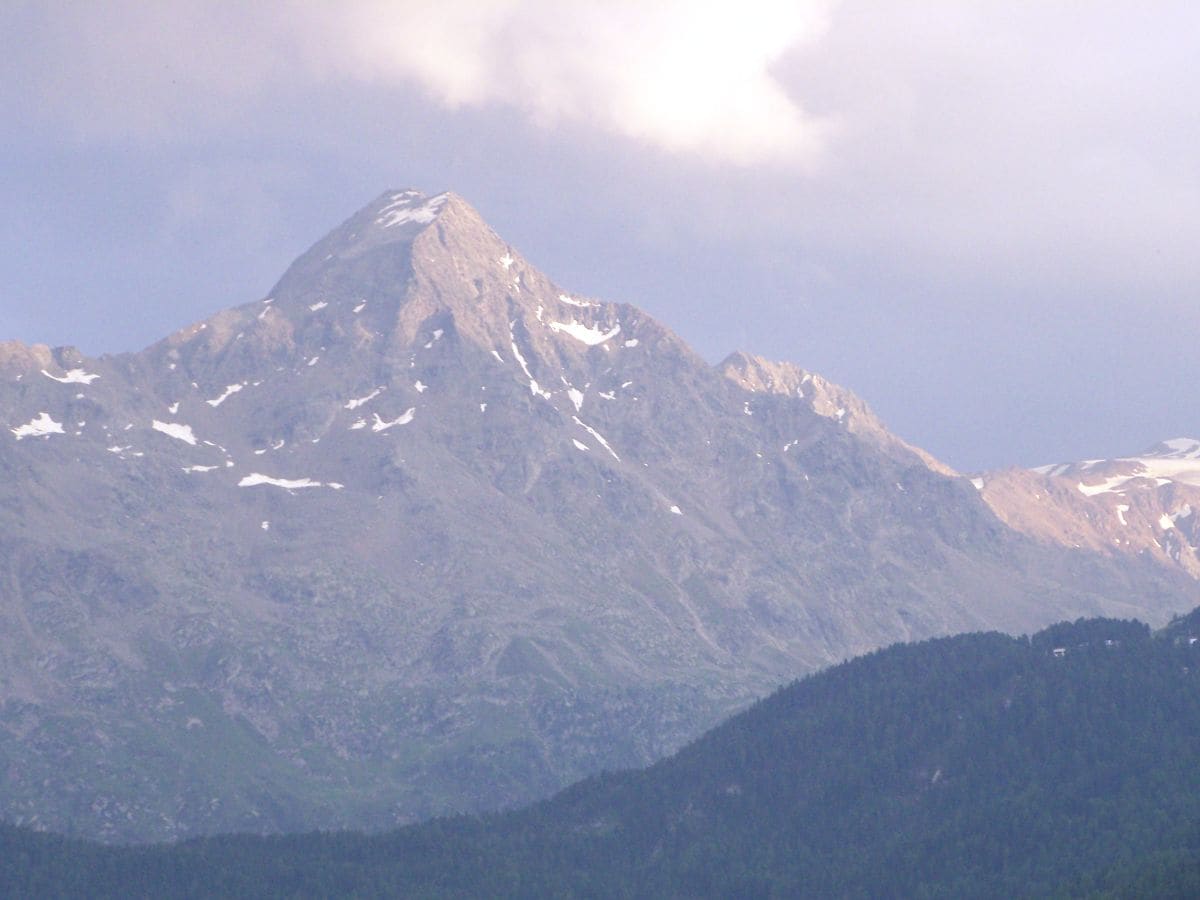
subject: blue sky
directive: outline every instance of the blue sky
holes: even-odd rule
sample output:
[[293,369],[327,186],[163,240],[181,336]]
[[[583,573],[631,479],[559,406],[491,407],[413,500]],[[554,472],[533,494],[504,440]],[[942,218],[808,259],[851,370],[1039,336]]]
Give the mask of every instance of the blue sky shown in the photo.
[[219,309],[263,296],[295,255],[386,188],[453,189],[468,199],[500,233],[568,290],[643,306],[715,362],[735,348],[796,362],[858,391],[897,433],[963,470],[1136,452],[1164,438],[1200,434],[1200,167],[1200,122],[1192,90],[1200,81],[1200,8],[1191,3],[1029,2],[602,2],[534,0],[237,4],[181,1],[168,4],[6,3],[0,21],[11,46],[0,64],[3,241],[0,245],[0,339],[75,345],[90,353],[134,350]]

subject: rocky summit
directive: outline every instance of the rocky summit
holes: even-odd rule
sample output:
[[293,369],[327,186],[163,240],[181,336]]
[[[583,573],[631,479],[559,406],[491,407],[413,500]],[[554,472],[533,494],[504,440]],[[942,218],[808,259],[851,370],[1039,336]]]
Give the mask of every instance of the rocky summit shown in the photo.
[[886,643],[972,629],[1024,631],[1078,615],[1138,616],[1157,623],[1200,602],[1194,574],[1154,555],[1121,555],[1091,544],[1075,547],[997,515],[985,492],[892,435],[854,395],[801,368],[737,353],[715,368],[639,308],[581,297],[550,282],[456,195],[388,191],[296,260],[269,295],[189,326],[139,353],[89,358],[72,349],[0,343],[0,819],[111,840],[172,838],[217,831],[389,826],[448,811],[499,808],[542,796],[580,775],[654,760],[783,681]]

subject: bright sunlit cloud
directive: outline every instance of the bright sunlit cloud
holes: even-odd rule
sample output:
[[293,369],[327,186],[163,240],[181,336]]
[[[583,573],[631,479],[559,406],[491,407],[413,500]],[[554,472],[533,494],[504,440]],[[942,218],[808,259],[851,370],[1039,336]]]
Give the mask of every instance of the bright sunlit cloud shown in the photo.
[[816,42],[827,32],[832,0],[746,0],[738,3],[620,0],[448,0],[399,3],[363,1],[234,6],[220,3],[106,4],[103,10],[67,7],[43,14],[56,46],[59,69],[41,73],[43,95],[52,113],[68,117],[81,133],[169,138],[178,130],[194,131],[248,108],[273,92],[342,81],[396,89],[419,87],[432,101],[451,109],[494,105],[512,110],[519,123],[551,128],[566,123],[591,127],[671,154],[690,155],[715,164],[749,165],[768,162],[811,169],[820,159],[832,125],[807,113],[773,76],[772,68],[787,52]]

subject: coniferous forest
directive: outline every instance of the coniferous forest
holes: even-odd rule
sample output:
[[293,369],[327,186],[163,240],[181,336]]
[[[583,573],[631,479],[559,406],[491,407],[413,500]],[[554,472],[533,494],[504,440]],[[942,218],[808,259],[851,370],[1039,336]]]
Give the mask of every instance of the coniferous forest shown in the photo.
[[1054,626],[1030,638],[979,633],[890,647],[791,684],[710,732],[674,756],[648,769],[593,777],[534,807],[511,813],[440,820],[384,834],[326,833],[274,837],[222,836],[170,845],[111,847],[10,827],[0,829],[0,895],[61,896],[751,897],[1200,897],[1200,615],[1200,610],[1155,633],[1136,621],[1088,620]]

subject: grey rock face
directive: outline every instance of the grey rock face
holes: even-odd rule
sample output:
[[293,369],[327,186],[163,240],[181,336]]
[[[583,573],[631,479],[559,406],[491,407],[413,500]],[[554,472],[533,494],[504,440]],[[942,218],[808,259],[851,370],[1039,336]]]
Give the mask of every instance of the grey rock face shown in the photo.
[[1079,615],[1137,615],[1155,622],[1197,604],[1196,582],[1176,569],[1027,537],[1000,521],[969,482],[892,436],[854,395],[796,368],[738,354],[714,368],[638,308],[570,295],[532,267],[457,196],[387,192],[297,259],[269,296],[188,327],[140,353],[88,360],[72,350],[0,344],[0,818],[116,840],[170,838],[221,830],[381,827],[445,811],[491,809],[532,799],[592,771],[649,762],[782,681],[892,641],[985,627],[1021,631]]

